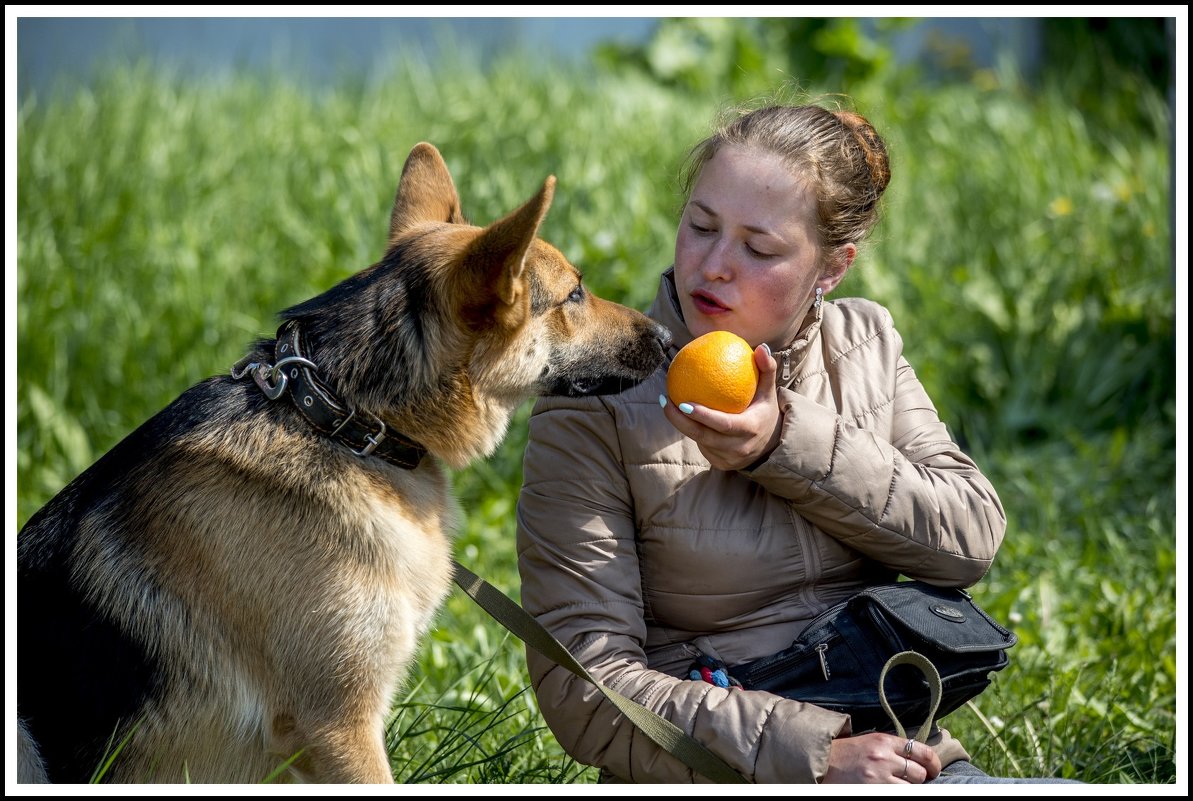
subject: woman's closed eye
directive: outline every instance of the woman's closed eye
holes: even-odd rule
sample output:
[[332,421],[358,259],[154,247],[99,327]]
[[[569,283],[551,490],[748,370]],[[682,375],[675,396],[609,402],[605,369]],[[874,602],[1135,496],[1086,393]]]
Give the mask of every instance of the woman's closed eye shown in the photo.
[[760,250],[756,248],[747,242],[745,245],[746,250],[754,257],[762,259],[773,258],[776,254]]

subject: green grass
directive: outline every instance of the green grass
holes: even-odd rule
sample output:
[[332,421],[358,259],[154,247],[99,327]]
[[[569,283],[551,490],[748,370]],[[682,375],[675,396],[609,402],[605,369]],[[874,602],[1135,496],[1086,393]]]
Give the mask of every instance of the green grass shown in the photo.
[[[1060,89],[1025,90],[1013,76],[987,74],[927,90],[883,74],[852,89],[861,109],[888,135],[896,161],[885,221],[838,294],[865,294],[892,308],[912,362],[949,423],[998,486],[1012,522],[1002,554],[975,597],[1020,636],[1011,664],[989,691],[946,721],[988,771],[1008,775],[1061,775],[1093,782],[1171,782],[1175,780],[1176,676],[1175,324],[1166,107],[1144,92],[1138,106],[1153,125],[1109,131],[1091,125]],[[442,150],[472,221],[488,223],[529,197],[550,173],[560,182],[542,234],[579,265],[598,294],[644,309],[673,250],[678,162],[727,95],[668,88],[633,72],[543,73],[527,58],[511,58],[482,71],[463,64],[433,72],[417,60],[399,66],[389,80],[308,90],[276,77],[191,83],[145,67],[113,70],[93,89],[32,98],[20,104],[18,126],[18,470],[16,526],[114,443],[195,381],[228,370],[250,340],[275,330],[274,314],[374,262],[380,255],[402,160],[417,141],[430,140]],[[391,717],[388,741],[399,782],[594,782],[596,772],[570,761],[546,729],[527,685],[522,647],[461,593],[451,596]],[[458,560],[518,599],[513,514],[520,480],[526,406],[495,457],[454,475],[468,519],[456,545]]]

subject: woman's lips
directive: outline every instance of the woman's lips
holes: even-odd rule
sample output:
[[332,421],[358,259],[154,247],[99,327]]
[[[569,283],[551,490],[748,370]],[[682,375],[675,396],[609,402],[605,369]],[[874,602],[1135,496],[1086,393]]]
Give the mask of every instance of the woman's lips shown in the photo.
[[696,309],[700,312],[707,315],[717,315],[731,311],[715,297],[710,294],[701,291],[697,291],[690,294]]

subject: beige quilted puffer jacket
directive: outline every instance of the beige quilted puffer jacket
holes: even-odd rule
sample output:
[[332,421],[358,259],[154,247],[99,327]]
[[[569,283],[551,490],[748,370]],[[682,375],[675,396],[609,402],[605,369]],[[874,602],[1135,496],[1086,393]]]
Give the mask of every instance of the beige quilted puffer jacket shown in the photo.
[[[831,739],[850,732],[849,716],[762,692],[723,689],[685,678],[697,650],[737,665],[786,648],[814,616],[868,584],[905,576],[944,586],[969,587],[985,575],[1005,533],[1005,515],[994,488],[952,439],[906,360],[889,312],[869,300],[846,299],[823,303],[779,365],[779,400],[783,415],[781,443],[767,460],[750,471],[713,470],[698,449],[666,420],[657,400],[665,390],[665,366],[646,382],[617,396],[540,399],[532,413],[517,515],[522,604],[601,682],[667,718],[754,782],[817,782],[825,776]],[[591,685],[528,648],[528,667],[544,718],[569,755],[623,781],[658,783],[704,781],[642,734]],[[674,332],[673,352],[692,338],[682,322],[669,269],[649,314]],[[944,765],[967,756],[944,730],[932,739]]]

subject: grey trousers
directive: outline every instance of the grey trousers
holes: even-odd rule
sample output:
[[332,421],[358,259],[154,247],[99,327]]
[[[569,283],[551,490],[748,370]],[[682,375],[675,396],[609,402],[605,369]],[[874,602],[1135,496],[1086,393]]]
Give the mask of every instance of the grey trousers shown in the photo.
[[945,766],[937,778],[927,783],[964,783],[981,784],[1004,783],[1068,783],[1081,784],[1077,781],[1057,778],[1019,778],[997,777],[990,776],[985,773],[968,761],[960,760]]
[[[1083,782],[1056,778],[1017,778],[993,777],[988,775],[969,762],[964,760],[954,762],[944,768],[937,778],[929,783],[969,783],[976,784],[999,783],[1068,783],[1079,784]],[[601,768],[597,783],[601,784],[614,783],[618,784],[625,783],[603,768]]]

